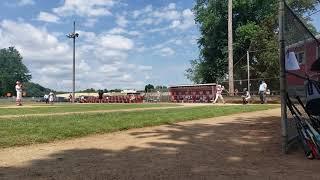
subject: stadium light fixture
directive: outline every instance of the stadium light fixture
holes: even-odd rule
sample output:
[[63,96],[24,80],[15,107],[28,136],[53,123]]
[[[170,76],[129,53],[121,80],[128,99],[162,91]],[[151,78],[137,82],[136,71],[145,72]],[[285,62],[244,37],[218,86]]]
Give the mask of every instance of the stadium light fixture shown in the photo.
[[74,31],[71,33],[67,35],[67,37],[73,39],[73,84],[72,99],[72,103],[76,102],[75,101],[75,41],[77,37],[78,39],[79,35],[79,34],[75,32],[75,20],[73,24],[74,26]]

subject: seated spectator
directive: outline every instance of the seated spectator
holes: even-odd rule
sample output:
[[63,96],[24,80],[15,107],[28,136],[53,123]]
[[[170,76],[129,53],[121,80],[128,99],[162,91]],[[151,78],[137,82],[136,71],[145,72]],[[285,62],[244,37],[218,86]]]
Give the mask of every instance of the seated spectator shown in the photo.
[[236,89],[234,90],[235,96],[238,96],[239,91],[237,90],[239,89]]

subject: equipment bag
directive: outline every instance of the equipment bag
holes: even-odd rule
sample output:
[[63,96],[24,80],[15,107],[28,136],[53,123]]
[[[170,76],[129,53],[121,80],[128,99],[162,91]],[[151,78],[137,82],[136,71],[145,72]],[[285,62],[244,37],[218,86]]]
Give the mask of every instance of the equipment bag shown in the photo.
[[307,96],[306,103],[306,108],[310,115],[319,116],[320,116],[320,83],[312,80],[308,79],[306,85],[306,98]]

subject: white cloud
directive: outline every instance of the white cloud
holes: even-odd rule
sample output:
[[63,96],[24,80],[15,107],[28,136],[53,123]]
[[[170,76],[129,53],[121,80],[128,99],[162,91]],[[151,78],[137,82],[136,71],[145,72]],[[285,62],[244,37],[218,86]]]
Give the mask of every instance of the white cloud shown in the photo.
[[128,31],[127,34],[133,36],[139,36],[142,34],[138,31]]
[[194,26],[195,24],[194,15],[190,9],[185,9],[182,14],[182,22],[180,26],[178,28],[182,29],[184,30]]
[[152,16],[153,15],[156,18],[158,18],[163,21],[164,20],[175,20],[180,18],[181,14],[177,11],[173,9],[164,9],[166,10],[161,10],[153,12]]
[[[105,88],[142,87],[144,83],[140,79],[144,79],[145,73],[151,70],[153,67],[134,64],[129,65],[128,61],[128,52],[135,47],[133,40],[120,35],[112,35],[105,32],[98,34],[91,32],[79,31],[80,36],[77,40],[76,61],[76,85],[77,89],[96,88],[104,87]],[[72,68],[72,54],[71,41],[66,38],[59,40],[54,34],[58,34],[49,32],[44,28],[40,28],[24,22],[18,22],[6,20],[0,22],[0,48],[15,46],[19,51],[23,57],[23,61],[30,70],[33,76],[32,81],[39,83],[47,87],[60,90],[71,90]]]
[[45,12],[40,12],[37,18],[37,20],[47,22],[54,23],[58,23],[60,19],[59,17],[53,14]]
[[52,9],[55,13],[60,15],[65,16],[75,15],[92,17],[101,16],[111,15],[110,8],[117,2],[113,0],[65,0],[63,5],[60,7]]
[[152,8],[147,8],[152,10],[150,11],[146,11],[146,8],[139,10],[133,11],[132,16],[136,19],[136,25],[140,26],[144,26],[147,25],[153,27],[147,31],[152,33],[157,32],[162,32],[174,29],[175,30],[187,30],[195,26],[194,16],[193,12],[189,9],[183,9],[181,10],[177,8],[175,3],[171,3],[166,6],[161,8],[156,9]]
[[126,27],[129,22],[124,16],[117,16],[116,21],[117,25],[121,27]]
[[19,0],[17,5],[20,6],[33,5],[35,4],[35,1],[33,0]]
[[144,18],[146,19],[142,19],[138,21],[137,20],[137,24],[140,26],[145,25],[150,25],[154,23],[154,19],[150,18]]
[[118,27],[116,28],[114,28],[108,31],[109,34],[117,35],[126,34],[124,35],[136,36],[140,36],[141,34],[140,32],[136,31],[128,31],[122,28]]
[[138,18],[140,15],[148,13],[153,11],[153,6],[151,5],[147,5],[146,7],[141,10],[137,10],[133,11],[133,18]]
[[170,3],[167,8],[170,10],[175,9],[176,9],[176,4],[174,3]]
[[128,50],[132,49],[134,45],[133,41],[129,39],[119,35],[105,35],[100,37],[100,44],[103,48],[110,49]]
[[169,18],[171,17],[171,24],[169,26],[157,28],[154,28],[148,31],[152,33],[155,32],[163,32],[165,31],[174,29],[175,30],[186,30],[195,26],[195,24],[194,15],[190,9],[186,9],[181,12],[179,17],[171,16],[165,16],[164,14],[159,14],[160,20],[162,17],[162,21],[164,19],[170,20]]
[[140,65],[142,66],[138,66],[138,70],[145,71],[146,70],[151,71],[153,69],[152,66],[146,66]]
[[114,28],[110,30],[109,29],[108,33],[113,34],[123,34],[127,32],[125,29],[121,28]]
[[161,49],[160,48],[160,52],[162,56],[170,56],[175,54],[175,51],[172,49],[168,47],[166,47]]
[[176,20],[172,21],[172,22],[170,26],[172,28],[178,28],[181,24],[180,20]]
[[21,53],[25,56],[25,61],[39,62],[44,61],[49,61],[55,59],[52,63],[56,63],[56,61],[64,60],[69,57],[70,47],[65,43],[60,43],[56,37],[50,34],[44,29],[39,29],[29,24],[25,23],[19,23],[9,20],[5,20],[0,23],[0,43],[2,47],[16,46]]

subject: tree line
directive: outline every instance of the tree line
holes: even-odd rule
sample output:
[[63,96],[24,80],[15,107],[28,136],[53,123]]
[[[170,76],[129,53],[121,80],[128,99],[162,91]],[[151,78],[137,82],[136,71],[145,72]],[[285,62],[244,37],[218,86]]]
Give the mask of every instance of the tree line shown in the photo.
[[[278,0],[233,0],[233,13],[234,53],[234,75],[235,79],[246,79],[247,72],[246,68],[246,54],[247,50],[252,51],[250,61],[250,66],[251,76],[253,79],[260,78],[271,78],[279,76],[278,39]],[[186,77],[196,83],[211,83],[220,82],[228,79],[228,53],[227,49],[228,43],[227,25],[228,14],[227,10],[228,0],[197,0],[193,10],[195,16],[195,20],[199,28],[201,35],[198,40],[198,44],[200,51],[199,57],[191,61],[191,68],[186,70]],[[319,1],[315,0],[288,0],[287,2],[292,8],[303,20],[312,31],[315,31],[308,18],[303,18],[305,13],[309,11],[315,10],[317,5],[319,5]]]

